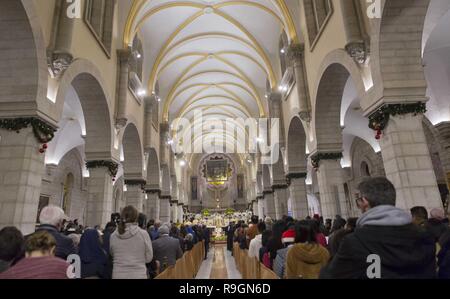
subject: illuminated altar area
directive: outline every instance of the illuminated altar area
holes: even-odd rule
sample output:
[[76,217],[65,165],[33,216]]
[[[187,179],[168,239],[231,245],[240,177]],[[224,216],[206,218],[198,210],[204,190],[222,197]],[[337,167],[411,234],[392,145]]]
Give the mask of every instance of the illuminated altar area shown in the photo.
[[[201,214],[207,208],[211,215],[216,214],[220,215],[225,213],[228,209],[232,209],[236,211],[246,211],[247,205],[245,195],[245,186],[242,165],[241,161],[233,154],[213,154],[202,157],[196,164],[195,162],[198,176],[191,177],[191,182],[190,211],[196,214]],[[209,225],[219,227],[228,225],[228,221],[224,216],[222,221],[218,215],[216,219],[208,219]]]

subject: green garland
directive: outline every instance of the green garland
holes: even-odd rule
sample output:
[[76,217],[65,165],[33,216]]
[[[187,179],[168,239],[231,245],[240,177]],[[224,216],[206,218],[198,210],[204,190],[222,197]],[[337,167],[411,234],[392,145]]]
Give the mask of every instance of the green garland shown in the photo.
[[317,153],[311,157],[312,166],[316,169],[320,168],[319,167],[319,164],[321,160],[339,160],[343,158],[343,154],[341,153]]
[[86,168],[89,169],[105,167],[109,170],[111,177],[115,178],[116,174],[117,176],[119,166],[117,163],[110,161],[100,160],[96,160],[98,161],[90,161],[86,162]]
[[39,143],[44,144],[49,142],[53,139],[55,135],[56,129],[43,121],[37,118],[31,117],[33,118],[24,118],[4,119],[0,119],[0,128],[11,131],[15,131],[19,134],[22,129],[29,128],[27,127],[32,126],[35,137]]
[[369,121],[369,126],[372,130],[381,131],[385,129],[389,121],[390,116],[395,116],[399,115],[412,114],[415,116],[419,114],[423,114],[427,112],[426,104],[421,102],[416,103],[408,104],[390,104],[383,106],[371,115],[369,117],[370,123]]

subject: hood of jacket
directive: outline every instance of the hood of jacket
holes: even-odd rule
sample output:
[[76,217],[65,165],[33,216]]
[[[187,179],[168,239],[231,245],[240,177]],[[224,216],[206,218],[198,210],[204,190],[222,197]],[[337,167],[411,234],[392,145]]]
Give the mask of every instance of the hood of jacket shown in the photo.
[[309,244],[304,243],[300,244],[296,244],[289,249],[289,254],[292,254],[292,257],[296,260],[300,260],[305,263],[310,264],[317,264],[321,263],[326,262],[329,256],[327,250],[321,246],[317,244]]
[[140,229],[137,224],[126,224],[126,226],[124,234],[120,234],[116,229],[117,237],[120,239],[124,240],[129,239],[136,235],[139,231]]
[[357,227],[368,226],[401,226],[413,223],[412,222],[412,216],[404,210],[388,205],[382,205],[370,209],[361,216],[357,222]]

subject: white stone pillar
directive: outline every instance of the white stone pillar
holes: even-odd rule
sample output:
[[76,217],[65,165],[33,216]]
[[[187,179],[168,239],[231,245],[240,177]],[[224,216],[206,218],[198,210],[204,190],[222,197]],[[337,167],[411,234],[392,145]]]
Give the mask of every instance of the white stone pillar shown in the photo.
[[344,186],[344,174],[340,163],[341,155],[340,153],[333,153],[327,154],[319,153],[323,158],[316,162],[320,164],[317,174],[320,197],[320,202],[322,214],[325,220],[326,218],[334,219],[337,214],[347,219],[348,215]]
[[309,215],[306,187],[305,178],[306,180],[306,173],[292,173],[288,175],[289,187],[289,195],[291,200],[292,216],[294,219],[301,220],[305,219]]
[[171,210],[170,203],[170,196],[161,196],[159,206],[160,206],[159,211],[159,220],[163,223],[170,223],[170,208]]
[[264,196],[263,198],[262,196],[257,199],[258,211],[257,216],[261,219],[263,219],[265,210],[264,212],[265,201]]
[[143,190],[142,189],[142,184],[133,183],[127,182],[125,179],[125,183],[127,187],[127,191],[125,191],[125,196],[127,205],[130,205],[135,207],[140,213],[144,213],[144,205],[145,195]]
[[286,185],[281,185],[277,186],[273,186],[274,193],[275,209],[276,215],[276,219],[279,220],[285,215],[288,215],[288,207],[287,203],[288,199],[288,186]]
[[147,207],[146,214],[148,219],[158,220],[159,218],[159,190],[146,190],[147,196]]
[[253,201],[252,202],[252,209],[253,215],[258,215],[258,202],[259,201],[255,200]]
[[112,207],[112,203],[113,183],[110,170],[106,167],[91,168],[89,169],[88,188],[87,217],[86,224],[91,227],[99,225],[104,227],[111,219]]
[[264,191],[264,207],[265,207],[264,211],[265,215],[263,215],[260,217],[264,216],[271,217],[269,218],[276,219],[276,214],[274,196],[274,192],[272,191]]
[[171,218],[170,218],[173,223],[176,223],[178,220],[178,204],[176,203],[171,203]]
[[291,62],[293,66],[295,74],[298,95],[299,101],[298,100],[300,110],[299,115],[302,120],[309,122],[311,119],[311,106],[309,96],[309,90],[308,85],[307,74],[305,66],[304,45],[302,44],[293,44],[289,47],[287,55]]
[[405,114],[407,115],[391,116],[382,136],[381,137],[380,144],[387,178],[393,183],[397,191],[397,207],[404,209],[409,209],[415,206],[423,206],[430,210],[434,208],[442,208],[442,203],[436,181],[436,178],[431,160],[422,125],[423,115]]
[[180,203],[179,202],[177,207],[178,209],[178,221],[179,223],[183,223],[184,214],[183,209],[183,205]]
[[44,172],[44,154],[39,153],[40,145],[35,137],[31,128],[25,128],[18,133],[11,131],[0,129],[0,227],[11,226],[15,226],[22,231],[23,234],[28,234],[34,232],[36,223],[42,176]]

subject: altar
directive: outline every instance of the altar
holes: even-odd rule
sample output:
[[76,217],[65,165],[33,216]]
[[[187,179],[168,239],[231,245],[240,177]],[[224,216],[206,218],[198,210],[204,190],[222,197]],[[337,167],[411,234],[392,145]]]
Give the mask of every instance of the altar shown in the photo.
[[186,214],[187,219],[194,225],[205,225],[208,229],[212,231],[213,241],[226,241],[226,236],[224,230],[231,222],[236,223],[240,221],[247,223],[249,222],[252,216],[252,211],[240,212],[229,212],[204,210],[202,214]]

